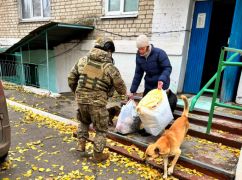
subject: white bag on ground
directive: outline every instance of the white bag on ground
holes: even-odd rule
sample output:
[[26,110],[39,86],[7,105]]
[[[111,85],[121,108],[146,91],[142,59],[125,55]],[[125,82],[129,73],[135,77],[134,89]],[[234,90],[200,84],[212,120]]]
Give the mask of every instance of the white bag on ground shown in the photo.
[[134,121],[137,121],[135,120],[137,115],[136,109],[136,105],[134,101],[133,100],[129,100],[126,105],[122,106],[120,114],[119,114],[116,126],[115,131],[124,134],[132,133],[136,131],[137,131],[137,126],[136,128],[135,124],[139,123]]
[[[149,108],[141,104],[138,105],[137,110],[139,116],[143,124],[144,128],[146,131],[154,136],[155,136],[159,135],[174,118],[169,104],[166,92],[164,90],[160,90],[163,92],[160,94],[162,97],[160,101],[155,107],[151,108]],[[149,96],[149,92],[148,94],[145,96]]]

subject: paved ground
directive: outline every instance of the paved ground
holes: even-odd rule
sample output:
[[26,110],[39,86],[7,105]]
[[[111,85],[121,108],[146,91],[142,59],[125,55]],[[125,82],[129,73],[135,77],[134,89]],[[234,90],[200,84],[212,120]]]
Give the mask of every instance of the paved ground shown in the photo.
[[[11,88],[6,89],[5,92],[6,97],[11,100],[22,103],[23,104],[29,105],[35,108],[37,108],[66,118],[75,120],[75,116],[77,107],[72,93],[66,93],[61,95],[61,97],[55,98],[46,96],[42,96],[23,91],[23,90],[18,89],[14,88],[9,87]],[[216,108],[216,112],[229,115],[231,116],[235,116],[238,118],[240,118],[242,114],[240,111],[230,110],[229,110],[222,108]],[[198,101],[197,108],[206,110],[209,106],[211,98],[204,97]],[[178,104],[182,105],[182,101],[178,101]]]
[[[33,93],[27,92],[13,86],[7,86],[9,87],[5,90],[5,94],[8,99],[16,101],[21,103],[26,104],[39,109],[67,118],[71,119],[75,119],[77,106],[75,101],[74,98],[73,93],[62,93],[60,97],[56,98],[51,97],[47,96],[38,95]],[[195,108],[200,109],[205,111],[209,111],[211,104],[212,98],[208,96],[202,96],[197,102],[195,106]],[[215,107],[215,112],[219,113],[220,114],[225,114],[231,116],[238,118],[237,119],[242,117],[242,111],[219,107]],[[178,99],[178,105],[183,105],[183,101],[180,99]],[[191,95],[187,95],[189,98],[189,102],[194,97]]]
[[[5,89],[5,92],[6,98],[20,103],[25,104],[44,111],[49,112],[56,115],[73,120],[77,122],[75,118],[76,116],[76,111],[77,107],[76,103],[74,99],[73,93],[63,93],[60,97],[56,98],[51,97],[47,96],[38,95],[33,93],[27,92],[13,86],[7,86],[9,87]],[[217,107],[216,112],[221,114],[225,114],[228,116],[232,116],[237,118],[238,119],[242,119],[242,112],[234,110],[222,108],[218,108]],[[206,111],[208,106],[211,104],[211,98],[207,97],[202,97],[202,98],[198,100],[196,107],[198,108]],[[137,141],[140,141],[151,142],[155,140],[153,137],[148,137],[138,136],[138,134],[135,135]],[[178,103],[179,105],[183,105],[183,101],[179,99]],[[109,131],[113,131],[114,127],[109,127]],[[193,96],[190,96],[190,101],[192,97]]]
[[[20,112],[19,107],[8,107],[11,126],[11,135],[12,141],[7,163],[0,164],[0,179],[69,179],[102,180],[115,179],[119,180],[126,179],[148,179],[143,176],[150,176],[151,179],[160,179],[161,173],[155,170],[126,158],[115,153],[110,153],[111,155],[108,161],[104,163],[96,164],[93,163],[87,158],[80,157],[80,154],[75,150],[76,144],[76,139],[72,137],[72,132],[76,131],[73,127],[64,125],[37,115],[31,112]],[[89,153],[91,153],[93,148],[91,143],[88,143],[87,148]],[[171,177],[170,179],[176,179]]]
[[6,98],[23,104],[28,105],[35,108],[61,116],[66,118],[73,119],[76,117],[76,112],[77,106],[73,96],[72,93],[66,93],[61,95],[63,96],[56,98],[34,94],[29,92],[22,91],[14,89],[7,89],[6,88],[5,93]]

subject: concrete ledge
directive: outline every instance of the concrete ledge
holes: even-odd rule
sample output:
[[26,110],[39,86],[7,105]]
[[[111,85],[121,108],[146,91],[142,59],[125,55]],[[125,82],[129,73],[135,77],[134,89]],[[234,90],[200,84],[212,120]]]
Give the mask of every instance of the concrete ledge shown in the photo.
[[45,96],[43,95],[47,96],[54,97],[54,98],[62,96],[60,94],[51,92],[51,91],[44,89],[36,88],[31,86],[27,86],[23,85],[23,89],[28,92],[30,92],[40,95]]
[[8,100],[6,100],[9,106],[16,106],[24,110],[28,110],[33,112],[34,113],[38,114],[42,116],[47,117],[54,120],[67,124],[74,125],[74,126],[78,126],[78,123],[69,119],[64,118],[47,112],[40,110],[24,105],[20,103],[15,102],[7,99]]

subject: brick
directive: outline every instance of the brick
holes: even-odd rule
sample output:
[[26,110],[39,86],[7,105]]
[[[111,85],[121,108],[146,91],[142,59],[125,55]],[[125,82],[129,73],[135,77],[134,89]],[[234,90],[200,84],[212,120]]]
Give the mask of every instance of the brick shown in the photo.
[[[151,26],[153,15],[153,10],[154,4],[153,0],[140,0],[139,5],[138,18],[104,19],[106,20],[98,18],[104,15],[105,11],[103,6],[104,4],[102,0],[84,0],[80,2],[79,0],[74,0],[70,1],[66,0],[51,0],[51,20],[53,21],[74,23],[84,18],[93,18],[94,16],[96,27],[102,29],[119,34],[130,36],[134,35],[138,32],[143,33],[147,33],[151,30]],[[47,22],[19,23],[18,4],[18,0],[9,0],[1,4],[0,11],[0,17],[2,17],[0,24],[0,37],[22,37],[24,36],[34,29]],[[89,35],[88,34],[88,39],[93,39],[98,34],[106,34],[103,32],[95,31]],[[107,33],[107,35],[115,38],[116,39],[126,39],[123,37],[117,36]],[[8,12],[8,15],[6,16],[5,12]],[[11,30],[8,30],[10,26]]]

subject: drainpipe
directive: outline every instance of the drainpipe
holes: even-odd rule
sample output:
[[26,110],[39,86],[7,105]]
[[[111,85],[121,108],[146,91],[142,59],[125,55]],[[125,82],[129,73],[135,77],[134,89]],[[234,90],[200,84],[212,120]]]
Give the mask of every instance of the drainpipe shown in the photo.
[[46,36],[46,54],[47,68],[47,87],[50,92],[50,90],[49,83],[50,85],[49,78],[49,61],[48,46],[48,35],[47,30],[45,34]]
[[24,81],[25,81],[24,73],[24,69],[23,58],[22,51],[22,47],[20,47],[20,53],[21,67],[21,85],[25,85]]

